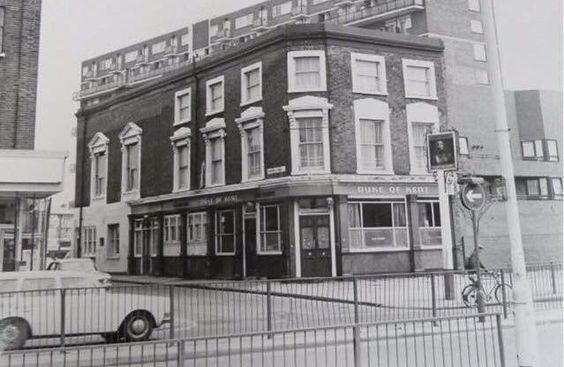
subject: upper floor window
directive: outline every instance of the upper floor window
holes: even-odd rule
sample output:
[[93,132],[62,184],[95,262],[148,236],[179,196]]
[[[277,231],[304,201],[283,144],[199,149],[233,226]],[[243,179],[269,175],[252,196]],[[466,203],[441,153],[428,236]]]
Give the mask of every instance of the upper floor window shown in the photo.
[[189,45],[190,41],[190,34],[182,34],[180,38],[180,42],[181,46],[184,46]]
[[190,189],[190,149],[191,145],[190,141],[191,137],[191,129],[184,127],[175,131],[174,135],[170,138],[172,143],[173,151],[173,163],[174,167],[173,180],[173,190],[177,191]]
[[483,44],[474,44],[473,47],[474,60],[479,61],[487,61],[486,48],[487,47]]
[[224,149],[225,127],[225,123],[223,119],[217,118],[208,122],[204,128],[200,129],[205,141],[206,151],[206,170],[205,174],[206,186],[217,186],[225,184],[225,154]]
[[387,94],[385,66],[385,61],[383,56],[363,54],[351,53],[351,60],[353,92],[357,93],[372,94]]
[[481,21],[479,20],[470,20],[470,25],[471,31],[472,33],[483,34],[483,26]]
[[546,177],[541,177],[539,178],[532,178],[526,180],[526,191],[528,197],[539,198],[549,198],[548,185],[548,181]]
[[489,80],[489,74],[487,70],[483,69],[476,69],[475,72],[475,78],[477,83],[480,84],[485,85],[489,85],[490,81]]
[[207,81],[206,86],[207,91],[206,96],[207,107],[206,112],[207,116],[217,113],[223,112],[224,108],[224,79],[223,75],[218,77]]
[[252,107],[243,112],[240,118],[235,119],[241,135],[241,144],[242,180],[243,182],[255,179],[260,179],[264,178],[264,155],[263,132],[263,123],[264,113],[262,108]]
[[558,161],[559,157],[557,141],[552,139],[548,139],[542,140],[538,139],[538,140],[525,141],[521,141],[522,153],[523,159],[541,160],[554,161]]
[[125,63],[136,61],[139,54],[139,51],[137,50],[127,52],[124,56],[124,59]]
[[119,224],[109,224],[108,227],[108,233],[107,256],[110,257],[115,257],[119,256],[120,252],[120,243],[119,228]]
[[355,127],[357,162],[357,173],[393,173],[392,160],[391,142],[389,122],[389,108],[387,103],[376,99],[363,99],[354,101]]
[[174,124],[176,125],[185,123],[190,121],[191,117],[191,89],[187,88],[182,90],[175,93],[175,103],[174,107],[175,115],[175,119]]
[[437,97],[435,75],[434,63],[427,61],[403,59],[402,61],[403,69],[405,93],[407,98],[415,98],[436,99]]
[[290,134],[292,161],[292,174],[323,173],[330,173],[329,120],[328,112],[332,107],[325,98],[306,96],[289,101],[289,106],[283,106],[288,113],[290,124]]
[[262,99],[262,64],[263,63],[259,62],[252,65],[246,67],[241,70],[241,105],[244,105],[259,101]]
[[562,199],[563,197],[563,192],[562,179],[560,178],[551,178],[551,182],[553,197],[558,199]]
[[235,28],[237,29],[249,26],[253,24],[254,14],[250,13],[243,16],[239,17],[235,19]]
[[281,253],[282,249],[282,234],[280,222],[280,209],[278,205],[265,205],[260,207],[260,243],[257,249],[257,254]]
[[292,1],[287,1],[287,2],[272,6],[272,15],[273,17],[277,17],[288,14],[292,12]]
[[215,212],[216,221],[215,224],[215,245],[216,255],[235,255],[235,222],[236,222],[234,210],[221,210]]
[[0,55],[3,54],[4,50],[3,46],[4,32],[4,25],[5,11],[5,7],[0,7]]
[[108,159],[108,152],[109,140],[103,133],[96,133],[88,144],[90,153],[91,167],[91,199],[98,199],[106,197],[106,186]]
[[99,69],[102,70],[106,70],[111,68],[112,64],[112,59],[110,58],[109,58],[99,61]]
[[465,155],[465,156],[469,155],[468,137],[459,137],[458,141],[459,145],[459,154],[461,155]]
[[187,255],[207,255],[207,212],[194,212],[188,214],[187,219]]
[[468,0],[468,6],[469,10],[476,11],[476,12],[480,12],[480,0]]
[[326,68],[325,55],[324,51],[314,51],[294,51],[288,52],[288,78],[289,92],[320,91],[326,91]]
[[151,53],[154,54],[158,54],[164,52],[166,47],[166,42],[164,41],[162,41],[151,45]]
[[141,155],[141,139],[142,129],[137,125],[129,122],[119,136],[122,146],[122,194],[139,193],[140,183]]
[[408,136],[410,156],[410,162],[411,174],[428,174],[428,168],[426,144],[426,135],[431,132],[439,129],[439,116],[437,107],[427,103],[423,103],[419,102],[406,105],[408,128]]

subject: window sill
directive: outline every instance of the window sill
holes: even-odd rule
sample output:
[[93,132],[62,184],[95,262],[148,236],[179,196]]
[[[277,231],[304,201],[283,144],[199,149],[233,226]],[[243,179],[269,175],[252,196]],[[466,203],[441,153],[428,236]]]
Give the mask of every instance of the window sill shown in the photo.
[[393,175],[394,173],[393,171],[389,170],[357,170],[357,174],[376,175]]
[[263,98],[262,97],[260,98],[248,101],[242,102],[241,101],[240,107],[242,107],[250,105],[258,102],[262,102]]
[[241,180],[242,183],[251,182],[253,182],[263,180],[265,179],[264,175],[262,176],[256,177],[244,179]]
[[215,253],[215,257],[216,256],[224,257],[235,256],[235,253]]
[[224,109],[219,109],[221,110],[210,111],[206,111],[206,115],[204,116],[208,117],[218,114],[223,113],[224,111]]
[[417,244],[415,245],[414,246],[414,250],[417,251],[423,251],[434,250],[434,251],[438,250],[442,250],[442,246],[438,245],[429,246],[425,245]]
[[187,120],[175,121],[173,124],[173,126],[177,126],[189,123],[192,120],[190,119],[185,119]]
[[225,183],[209,184],[206,183],[205,188],[211,188],[225,186]]
[[362,90],[353,89],[352,92],[354,94],[372,95],[381,96],[388,96],[388,92],[387,90],[378,92]]
[[106,198],[106,196],[104,195],[102,196],[98,196],[92,197],[91,202],[93,203],[97,203],[104,202]]
[[173,193],[176,193],[187,192],[191,190],[190,188],[176,188],[178,189],[173,189]]
[[106,256],[106,259],[109,260],[118,260],[122,258],[118,255],[112,255],[110,256]]
[[289,93],[299,93],[318,92],[327,92],[327,88],[325,87],[321,87],[317,88],[299,89],[292,88],[291,90],[289,87],[288,92]]
[[293,170],[292,175],[301,175],[318,174],[329,174],[331,173],[330,170],[306,170],[308,171],[302,170],[297,170],[299,171],[294,171]]
[[438,97],[435,95],[430,96],[426,96],[410,95],[406,94],[405,97],[405,98],[412,99],[430,100],[438,100]]

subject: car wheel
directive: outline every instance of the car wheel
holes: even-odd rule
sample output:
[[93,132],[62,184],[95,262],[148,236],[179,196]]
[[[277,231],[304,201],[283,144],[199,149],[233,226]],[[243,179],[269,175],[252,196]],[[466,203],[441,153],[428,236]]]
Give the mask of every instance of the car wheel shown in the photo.
[[115,343],[119,341],[119,334],[116,332],[111,332],[109,333],[104,333],[100,334],[103,339],[108,343]]
[[148,340],[152,333],[154,325],[154,320],[151,314],[147,312],[135,312],[127,317],[123,326],[123,335],[126,341],[133,342]]
[[6,319],[0,321],[0,350],[10,350],[19,349],[23,347],[27,340],[30,336],[30,332],[28,324],[24,320],[15,318],[13,319]]

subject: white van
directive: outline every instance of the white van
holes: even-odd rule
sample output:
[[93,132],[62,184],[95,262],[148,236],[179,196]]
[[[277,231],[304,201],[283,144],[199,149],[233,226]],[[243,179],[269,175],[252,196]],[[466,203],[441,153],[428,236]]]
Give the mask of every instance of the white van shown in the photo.
[[70,336],[99,334],[109,341],[140,341],[147,340],[155,329],[170,321],[170,304],[168,293],[163,289],[149,289],[145,287],[125,288],[109,288],[102,285],[92,273],[65,271],[29,271],[0,273],[0,350],[15,349],[21,348],[29,338],[53,338],[61,335]]

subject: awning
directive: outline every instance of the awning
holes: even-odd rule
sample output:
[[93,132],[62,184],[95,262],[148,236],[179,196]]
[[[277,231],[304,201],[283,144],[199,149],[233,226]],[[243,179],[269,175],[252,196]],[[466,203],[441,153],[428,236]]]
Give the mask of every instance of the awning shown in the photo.
[[25,150],[0,150],[0,197],[13,197],[44,198],[63,191],[65,164],[67,153],[51,151]]

